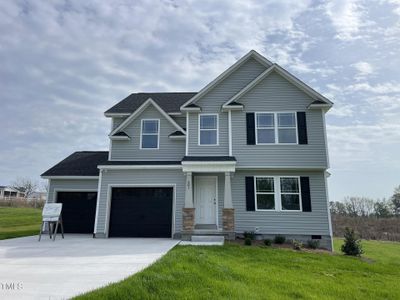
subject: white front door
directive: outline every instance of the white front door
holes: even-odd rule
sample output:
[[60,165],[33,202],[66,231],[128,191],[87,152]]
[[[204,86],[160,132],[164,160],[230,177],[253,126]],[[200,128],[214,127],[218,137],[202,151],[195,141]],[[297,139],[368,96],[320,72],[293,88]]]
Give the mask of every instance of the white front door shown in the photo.
[[196,224],[216,224],[216,216],[217,194],[217,177],[211,176],[196,176],[194,179],[194,196],[195,216],[195,220]]

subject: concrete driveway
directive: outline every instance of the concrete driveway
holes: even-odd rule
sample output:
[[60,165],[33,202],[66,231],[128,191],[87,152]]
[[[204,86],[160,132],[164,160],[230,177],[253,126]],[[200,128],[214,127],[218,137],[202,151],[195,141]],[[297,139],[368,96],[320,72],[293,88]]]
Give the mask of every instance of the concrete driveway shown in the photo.
[[0,241],[0,299],[65,299],[100,287],[112,282],[120,281],[126,277],[135,273],[150,265],[174,247],[179,241],[170,239],[140,238],[128,238],[94,239],[87,235],[66,235],[64,240],[58,234],[56,241],[51,241],[48,236],[42,237],[42,241],[38,242],[36,237],[27,237]]

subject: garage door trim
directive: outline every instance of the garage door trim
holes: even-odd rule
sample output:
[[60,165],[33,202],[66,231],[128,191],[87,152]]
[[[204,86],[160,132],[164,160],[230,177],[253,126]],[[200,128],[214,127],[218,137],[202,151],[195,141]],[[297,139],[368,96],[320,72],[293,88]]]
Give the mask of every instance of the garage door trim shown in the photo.
[[165,184],[159,183],[161,184],[108,184],[107,193],[107,201],[106,218],[105,222],[106,226],[105,230],[105,234],[107,238],[109,237],[109,233],[110,219],[111,208],[112,188],[123,188],[125,187],[130,188],[128,187],[136,188],[152,188],[150,187],[158,188],[162,188],[166,187],[173,188],[172,207],[172,212],[171,233],[171,237],[172,239],[175,232],[175,219],[176,197],[176,184]]
[[[52,203],[57,203],[58,195],[59,192],[95,192],[97,193],[96,202],[95,221],[94,226],[94,230],[93,234],[95,234],[97,225],[97,218],[99,202],[99,193],[98,189],[88,189],[82,188],[84,189],[63,188],[54,188],[53,193],[53,198],[51,204]],[[47,197],[47,199],[46,203],[50,203],[48,200],[49,200],[49,197]],[[50,188],[48,192],[49,194],[50,192]]]

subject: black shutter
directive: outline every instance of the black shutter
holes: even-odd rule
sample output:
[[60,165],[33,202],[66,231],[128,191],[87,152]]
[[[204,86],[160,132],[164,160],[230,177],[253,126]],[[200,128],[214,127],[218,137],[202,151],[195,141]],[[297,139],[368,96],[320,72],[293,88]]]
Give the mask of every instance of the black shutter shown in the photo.
[[297,118],[298,134],[298,138],[299,144],[308,144],[307,131],[306,117],[306,113],[304,112],[297,112]]
[[250,145],[255,145],[255,114],[253,113],[246,113],[247,140],[247,144]]
[[255,207],[254,188],[254,177],[245,177],[246,189],[246,210],[249,211],[255,211]]
[[310,185],[309,181],[309,177],[300,177],[301,191],[302,203],[302,207],[303,211],[307,212],[311,212],[312,211],[311,204]]

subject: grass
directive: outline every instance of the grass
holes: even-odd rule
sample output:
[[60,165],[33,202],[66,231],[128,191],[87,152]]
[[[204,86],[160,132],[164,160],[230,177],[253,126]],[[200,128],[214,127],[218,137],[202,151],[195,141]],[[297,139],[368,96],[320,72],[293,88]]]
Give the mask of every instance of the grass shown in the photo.
[[[160,260],[145,270],[122,281],[80,296],[76,299],[295,299],[400,299],[400,243],[364,241],[365,258],[348,257],[340,254],[297,252],[292,250],[258,246],[243,246],[235,244],[228,244],[222,247],[209,247],[177,246]],[[342,241],[336,239],[334,248],[339,249]]]
[[0,207],[0,240],[18,237],[28,236],[38,234],[41,220],[41,209],[29,208],[3,207]]

